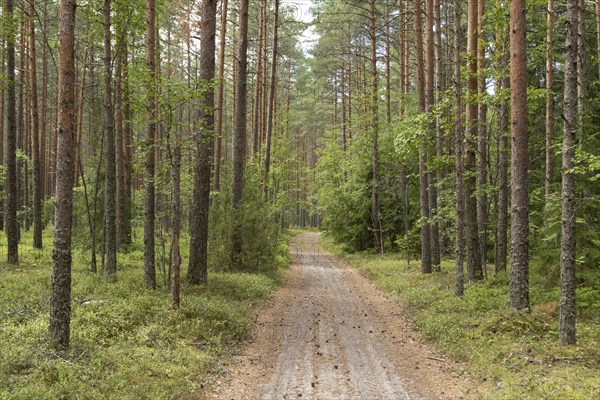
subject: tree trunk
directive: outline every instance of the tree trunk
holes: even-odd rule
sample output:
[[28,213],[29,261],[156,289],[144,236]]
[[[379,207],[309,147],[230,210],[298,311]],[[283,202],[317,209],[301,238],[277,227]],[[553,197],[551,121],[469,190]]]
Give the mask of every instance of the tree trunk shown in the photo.
[[[508,184],[508,167],[509,145],[509,108],[506,100],[502,100],[500,107],[499,142],[498,157],[498,201],[497,212],[496,251],[494,260],[495,270],[496,274],[502,271],[506,271],[508,248],[507,242],[508,224],[508,205],[509,201]],[[497,92],[509,90],[509,78],[507,74],[507,61],[510,54],[502,47],[503,56],[498,61],[502,74]]]
[[[425,46],[426,88],[426,112],[432,114],[435,99],[434,94],[435,90],[435,68],[434,45],[434,34],[433,29],[434,25],[433,10],[433,0],[425,0],[426,9],[425,12],[426,17],[425,30]],[[436,176],[435,172],[427,172],[428,180],[428,192],[429,210],[430,222],[428,220],[431,238],[430,241],[432,270],[436,271],[440,270],[439,226],[436,220],[437,212],[437,201]],[[436,142],[436,127],[434,121],[428,123],[429,136]]]
[[460,44],[461,40],[461,13],[460,0],[454,0],[454,6],[455,12],[454,31],[455,35],[454,40],[454,69],[455,91],[455,113],[454,117],[455,153],[456,181],[455,180],[456,202],[456,235],[455,252],[456,256],[455,273],[455,295],[459,297],[464,295],[464,213],[463,180],[463,148],[462,105],[461,66],[462,61],[461,56],[461,48]]
[[216,0],[206,0],[202,2],[200,40],[202,44],[200,52],[200,64],[199,79],[201,83],[207,87],[203,94],[198,111],[199,131],[196,135],[196,151],[194,185],[194,192],[190,217],[190,244],[189,263],[187,281],[193,284],[207,283],[208,228],[209,222],[210,188],[214,129],[214,89],[211,83],[215,76],[215,41],[216,19]]
[[553,141],[554,121],[554,105],[553,80],[553,60],[552,41],[554,21],[554,0],[548,0],[547,11],[546,53],[546,105],[545,129],[546,131],[546,160],[545,183],[545,202],[547,205],[552,191],[551,186],[553,182],[553,161],[554,157],[552,145]]
[[510,76],[511,98],[511,136],[512,140],[511,155],[511,262],[509,292],[509,302],[512,309],[517,311],[530,309],[529,296],[528,267],[529,251],[529,208],[528,185],[528,126],[526,82],[526,9],[525,0],[513,0],[510,5]]
[[405,55],[408,50],[405,38],[407,35],[405,20],[405,11],[404,6],[405,0],[398,0],[399,15],[398,19],[399,45],[399,59],[398,61],[400,70],[399,81],[399,88],[400,94],[399,103],[399,116],[401,119],[404,115],[405,107],[405,78],[406,74]]
[[263,66],[263,57],[264,47],[266,44],[263,40],[263,30],[266,29],[266,0],[260,0],[260,11],[258,23],[259,27],[258,36],[258,42],[256,68],[255,74],[253,103],[252,120],[252,153],[258,155],[260,150],[261,126],[260,122],[262,95],[264,88],[262,84]]
[[276,89],[277,62],[278,50],[278,32],[279,10],[279,0],[274,0],[274,10],[273,33],[272,54],[270,78],[270,82],[268,106],[268,112],[266,130],[266,134],[264,180],[264,187],[265,199],[268,193],[271,147],[275,109]]
[[478,161],[477,168],[478,172],[477,177],[478,194],[477,199],[477,222],[478,230],[482,273],[485,278],[487,274],[487,238],[488,216],[487,175],[488,161],[487,148],[488,144],[487,115],[487,105],[484,100],[487,93],[485,70],[485,37],[484,26],[485,0],[478,0],[478,44],[477,48],[478,94],[478,126],[477,133]]
[[560,341],[562,345],[576,344],[576,212],[576,188],[575,175],[573,171],[576,146],[577,121],[578,51],[577,29],[578,25],[578,0],[569,0],[567,4],[565,72],[564,97],[564,121],[562,151],[562,224],[560,270]]
[[37,61],[36,54],[35,25],[35,11],[34,0],[29,0],[29,38],[30,66],[29,70],[30,74],[31,116],[32,159],[33,163],[33,223],[34,227],[33,248],[42,249],[42,219],[43,199],[40,160],[39,131],[39,113],[37,91],[37,70],[36,65]]
[[147,87],[147,117],[148,123],[146,135],[145,152],[145,160],[144,183],[145,187],[144,200],[144,279],[147,288],[156,289],[155,250],[155,184],[154,180],[155,176],[155,144],[157,117],[157,97],[155,85],[154,85],[156,73],[155,66],[156,48],[155,27],[155,0],[146,0],[146,58],[147,78],[148,82]]
[[[58,350],[63,350],[69,347],[71,305],[70,301],[71,283],[71,260],[72,207],[73,141],[75,123],[75,67],[74,54],[75,0],[61,0],[60,4],[58,44],[58,105],[57,148],[59,152],[57,156],[57,164],[54,243],[50,307],[49,330],[49,338],[51,346]],[[7,0],[8,4],[13,0]]]
[[391,124],[391,67],[390,44],[391,37],[390,24],[390,7],[389,0],[385,0],[385,27],[386,31],[385,40],[385,82],[386,84],[385,89],[386,111],[386,120],[387,124]]
[[16,151],[17,147],[16,94],[15,61],[15,42],[14,21],[14,5],[13,0],[5,0],[3,12],[7,21],[11,21],[10,28],[6,33],[6,91],[7,95],[6,100],[6,116],[7,126],[6,139],[7,143],[6,156],[6,184],[5,188],[6,198],[6,212],[5,216],[7,243],[7,260],[9,264],[18,264],[18,252],[19,226],[17,218],[17,168]]
[[226,42],[227,18],[228,0],[222,0],[221,3],[220,39],[219,50],[219,56],[217,90],[217,100],[215,108],[216,113],[215,118],[215,132],[216,140],[214,164],[214,179],[213,184],[215,192],[220,190],[221,168],[222,137],[224,114],[224,72],[225,58]]
[[116,160],[116,245],[119,249],[127,242],[126,235],[126,223],[127,215],[126,210],[127,204],[125,180],[124,135],[123,112],[123,92],[122,87],[123,71],[122,66],[124,35],[126,35],[123,28],[124,21],[119,21],[116,31],[116,38],[118,45],[115,57],[115,75],[114,79],[115,101],[114,105]]
[[375,0],[370,0],[370,39],[371,43],[370,47],[371,101],[371,122],[372,158],[372,178],[371,182],[372,188],[372,215],[374,238],[374,248],[381,253],[384,253],[383,233],[381,223],[380,198],[379,187],[379,157],[378,138],[379,134],[378,130],[379,126],[378,113],[378,79],[377,60],[376,29]]
[[116,273],[116,264],[117,260],[116,251],[116,192],[115,147],[114,114],[112,92],[112,68],[111,45],[111,0],[104,0],[103,5],[104,49],[103,59],[104,63],[104,124],[106,149],[105,160],[105,193],[104,197],[105,207],[105,234],[106,238],[105,245],[106,257],[105,272],[108,278],[113,278]]
[[172,222],[171,226],[172,232],[171,255],[171,261],[172,285],[171,289],[172,295],[172,303],[174,310],[180,307],[180,275],[181,259],[179,242],[180,230],[180,180],[181,158],[181,147],[178,137],[173,147],[171,171],[172,186],[171,205],[171,214]]
[[[429,181],[426,169],[427,157],[426,150],[426,146],[423,142],[419,147],[420,196],[421,230],[421,268],[423,273],[432,273],[431,252],[431,238],[429,220],[429,204],[428,189]],[[426,112],[425,81],[424,70],[422,29],[421,0],[414,0],[414,30],[417,86],[418,108],[418,112],[422,113]]]
[[483,278],[478,230],[476,187],[476,150],[478,131],[478,108],[476,98],[478,88],[477,75],[478,20],[478,0],[468,0],[467,65],[468,70],[467,79],[467,90],[468,96],[466,110],[466,154],[464,167],[465,171],[464,185],[465,193],[465,229],[467,268],[469,281],[478,281]]
[[247,97],[246,99],[247,83],[247,58],[248,36],[248,0],[240,0],[239,21],[239,38],[237,60],[236,90],[234,124],[233,153],[232,184],[232,207],[234,214],[234,225],[232,231],[232,259],[234,263],[239,262],[242,251],[242,214],[244,160],[245,150],[246,124]]

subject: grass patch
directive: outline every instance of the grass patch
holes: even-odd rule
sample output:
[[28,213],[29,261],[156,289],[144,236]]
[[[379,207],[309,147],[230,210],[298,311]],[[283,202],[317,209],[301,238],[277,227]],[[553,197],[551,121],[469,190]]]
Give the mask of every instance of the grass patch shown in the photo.
[[71,350],[63,355],[50,351],[46,341],[49,309],[52,232],[45,232],[44,242],[47,250],[41,251],[31,249],[31,233],[24,232],[20,249],[20,265],[16,267],[5,265],[6,254],[1,251],[5,238],[0,239],[0,330],[0,399],[179,399],[198,398],[208,381],[208,373],[215,372],[237,343],[246,338],[257,308],[281,282],[282,273],[287,265],[287,235],[282,237],[277,264],[261,273],[227,272],[210,272],[208,285],[196,287],[183,284],[181,309],[172,311],[170,297],[159,270],[156,277],[163,287],[155,291],[146,290],[143,283],[143,254],[133,249],[128,254],[119,254],[117,281],[110,283],[100,274],[90,274],[86,252],[74,251],[72,298]]
[[[454,297],[454,261],[443,261],[441,274],[421,275],[419,261],[413,261],[409,267],[401,254],[378,255],[362,253],[348,254],[326,237],[321,236],[323,246],[342,257],[351,265],[385,291],[390,293],[408,306],[415,325],[422,335],[455,360],[465,362],[469,376],[478,386],[478,399],[538,399],[555,400],[600,398],[600,288],[592,282],[578,288],[578,345],[570,348],[558,345],[558,288],[547,286],[545,275],[532,266],[530,293],[533,309],[531,313],[511,313],[508,308],[508,277],[504,274],[492,276],[484,283],[467,285],[464,298]],[[595,283],[600,278],[596,270]]]

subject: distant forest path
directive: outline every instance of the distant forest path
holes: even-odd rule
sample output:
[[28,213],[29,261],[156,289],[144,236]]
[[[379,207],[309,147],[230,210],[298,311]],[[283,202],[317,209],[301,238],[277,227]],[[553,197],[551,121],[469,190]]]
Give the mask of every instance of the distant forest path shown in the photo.
[[293,263],[285,278],[285,283],[258,315],[251,340],[234,359],[227,374],[217,384],[217,388],[210,398],[223,400],[236,399],[362,399],[464,399],[459,368],[432,352],[430,348],[421,342],[408,323],[401,307],[354,270],[346,266],[335,257],[319,248],[318,233],[302,233],[291,240],[290,253]]

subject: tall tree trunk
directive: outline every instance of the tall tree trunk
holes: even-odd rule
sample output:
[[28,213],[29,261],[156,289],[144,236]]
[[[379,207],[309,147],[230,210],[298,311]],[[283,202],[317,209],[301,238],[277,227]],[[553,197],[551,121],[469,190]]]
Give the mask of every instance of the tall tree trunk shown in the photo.
[[[428,189],[429,181],[426,169],[427,159],[426,146],[423,142],[419,147],[420,196],[421,228],[421,267],[423,273],[432,273],[431,252],[431,239],[429,219],[429,204]],[[414,0],[414,33],[417,83],[418,111],[420,113],[426,112],[425,81],[424,71],[423,48],[421,0]]]
[[464,293],[464,212],[463,179],[463,151],[462,100],[461,67],[462,62],[461,55],[461,13],[460,0],[454,0],[454,13],[454,70],[455,92],[454,128],[455,142],[455,155],[456,179],[455,183],[456,199],[456,234],[455,253],[456,257],[455,270],[455,295],[461,297]]
[[222,137],[224,114],[224,73],[225,57],[226,43],[227,21],[228,0],[222,0],[221,3],[220,40],[219,49],[219,56],[217,88],[217,101],[215,107],[216,114],[215,117],[215,131],[216,141],[214,163],[214,177],[213,186],[215,191],[220,191],[221,167]]
[[33,223],[34,227],[33,248],[42,249],[42,228],[43,191],[40,163],[39,128],[39,114],[37,90],[37,67],[35,30],[35,5],[34,0],[29,0],[29,38],[30,66],[29,70],[30,74],[31,116],[32,159],[33,163]]
[[237,59],[236,91],[235,104],[233,150],[232,187],[232,208],[235,216],[234,225],[232,229],[232,259],[234,263],[239,262],[242,251],[242,223],[241,218],[243,195],[243,184],[244,162],[246,129],[247,91],[247,58],[248,36],[248,0],[240,0],[239,21],[239,38]]
[[180,307],[180,275],[181,259],[179,242],[180,232],[180,180],[181,158],[181,145],[178,137],[173,147],[171,171],[172,188],[171,201],[171,228],[172,232],[171,255],[171,276],[172,285],[171,289],[172,295],[172,303],[174,310]]
[[567,5],[567,24],[565,66],[564,105],[564,121],[562,151],[562,224],[560,270],[560,343],[567,345],[576,343],[576,213],[576,187],[575,176],[573,172],[576,147],[577,120],[578,54],[578,40],[577,36],[579,17],[578,8],[578,0],[568,0]]
[[147,117],[148,123],[146,135],[145,152],[146,150],[145,160],[144,183],[145,187],[144,200],[144,278],[146,286],[151,289],[156,289],[155,246],[155,181],[155,144],[157,121],[157,96],[154,82],[156,77],[155,61],[156,55],[155,4],[155,0],[146,0],[146,64],[148,84],[147,85]]
[[216,0],[206,0],[202,2],[200,38],[202,45],[200,52],[200,65],[199,78],[201,83],[208,86],[203,94],[198,112],[199,131],[196,135],[196,151],[194,183],[194,192],[190,217],[190,242],[189,263],[187,281],[193,284],[207,283],[207,266],[209,212],[210,198],[210,179],[211,173],[214,130],[214,89],[211,83],[215,76],[215,56]]
[[[442,42],[440,6],[440,0],[433,0],[433,23],[435,28],[434,35],[435,80],[435,88],[434,101],[436,105],[439,104],[442,96],[443,84]],[[442,115],[438,113],[435,119],[435,133],[436,155],[440,160],[443,156],[443,138]],[[438,231],[437,238],[437,247],[438,245],[437,259],[432,260],[436,271],[441,271],[441,255],[443,251],[443,240],[439,227],[440,221],[436,219],[434,227]],[[441,194],[441,189],[435,184],[432,190],[434,191],[435,203],[432,207],[435,211],[437,216],[437,201]],[[442,182],[442,176],[438,169],[435,175],[435,182]]]
[[401,119],[404,115],[405,107],[405,78],[406,74],[405,55],[408,50],[405,38],[407,36],[407,32],[405,20],[405,10],[404,6],[405,0],[398,0],[399,16],[398,16],[399,48],[399,60],[398,60],[400,72],[399,79],[399,91],[400,95],[399,102],[399,116]]
[[[425,51],[426,83],[426,112],[432,114],[435,98],[435,68],[434,45],[434,35],[433,0],[425,0],[426,9],[425,12],[426,17],[425,30]],[[439,271],[441,262],[440,258],[439,235],[439,225],[436,219],[437,213],[437,201],[436,176],[435,172],[427,172],[428,180],[428,190],[429,210],[430,222],[429,220],[431,240],[430,241],[432,270]],[[436,127],[434,121],[428,123],[429,134],[436,143]]]
[[[497,212],[496,249],[494,261],[495,274],[506,270],[508,249],[507,241],[508,225],[508,205],[509,201],[508,184],[509,131],[509,109],[507,100],[502,100],[500,106],[499,142],[498,157],[498,201]],[[499,69],[503,73],[497,86],[497,93],[508,90],[509,88],[509,78],[507,74],[507,67],[509,55],[507,50],[502,46],[503,56],[498,59]],[[503,39],[507,32],[499,33],[498,43]]]
[[49,325],[49,338],[52,347],[60,351],[69,347],[71,305],[70,301],[71,283],[71,262],[72,200],[73,146],[72,141],[75,125],[75,78],[74,42],[75,12],[76,4],[75,0],[61,0],[59,18],[58,65],[58,125],[57,129],[58,143],[56,200],[55,205],[55,224]]
[[371,107],[371,120],[372,160],[372,214],[374,237],[374,243],[375,249],[381,253],[384,251],[383,234],[381,223],[380,196],[379,189],[379,157],[378,138],[379,134],[378,101],[378,81],[377,58],[375,0],[370,0],[370,65],[371,82],[370,87]]
[[518,310],[530,310],[529,295],[528,269],[529,251],[529,208],[528,185],[528,132],[526,62],[526,9],[525,0],[512,0],[510,7],[510,76],[511,98],[511,136],[512,140],[511,155],[511,202],[512,206],[511,215],[511,262],[509,292],[509,301],[511,309]]
[[105,194],[104,198],[105,206],[105,244],[106,258],[105,270],[107,277],[112,278],[116,273],[116,265],[117,261],[116,248],[116,192],[115,147],[114,114],[112,92],[112,68],[111,45],[111,0],[104,0],[103,5],[104,49],[103,59],[104,63],[104,100],[103,98],[105,141],[106,146],[105,163]]
[[586,87],[586,59],[587,57],[585,51],[585,0],[579,0],[578,7],[578,32],[577,49],[578,53],[577,68],[577,100],[579,140],[581,145],[584,145],[585,137],[585,128],[584,123]]
[[262,95],[264,88],[262,84],[263,66],[263,56],[264,48],[266,44],[263,40],[263,30],[266,29],[266,0],[260,0],[260,8],[258,24],[259,25],[258,38],[257,58],[256,65],[253,102],[252,121],[252,150],[253,154],[258,154],[260,150],[261,126],[260,122]]
[[122,52],[121,62],[122,74],[122,102],[124,122],[123,130],[124,174],[125,208],[124,227],[124,239],[127,244],[132,243],[132,221],[133,181],[133,158],[134,152],[132,144],[133,140],[131,106],[129,84],[128,45],[127,35],[124,35],[122,43]]
[[118,46],[115,57],[115,68],[114,87],[115,93],[114,97],[115,101],[114,106],[115,134],[116,178],[116,246],[120,248],[127,242],[126,235],[127,214],[126,211],[127,203],[125,181],[124,137],[123,110],[123,92],[122,87],[123,71],[122,66],[124,35],[126,35],[123,28],[124,21],[120,20],[116,30],[116,38]]
[[268,193],[271,146],[273,131],[275,109],[276,91],[277,60],[278,54],[278,34],[279,12],[279,0],[274,0],[274,12],[273,31],[272,54],[270,78],[270,83],[268,105],[268,112],[266,130],[266,134],[264,180],[264,185],[265,199]]
[[546,141],[546,160],[545,183],[545,202],[547,205],[552,191],[551,186],[553,182],[553,176],[554,156],[552,147],[554,132],[554,105],[553,80],[553,54],[552,43],[554,20],[554,0],[548,0],[547,11],[546,51],[546,83],[546,115],[545,119]]
[[[0,165],[4,165],[4,157],[5,145],[4,141],[5,131],[5,96],[6,92],[5,83],[0,83]],[[4,230],[4,218],[5,212],[4,208],[5,206],[4,202],[5,182],[0,185],[0,230]],[[5,52],[0,52],[0,71],[5,75]],[[6,36],[5,34],[0,37],[0,48],[5,48]]]
[[17,218],[17,168],[16,151],[17,147],[16,94],[15,57],[14,6],[13,0],[5,0],[3,12],[6,20],[10,22],[6,35],[6,116],[7,126],[6,139],[7,143],[6,156],[6,184],[5,188],[6,198],[6,212],[5,217],[6,221],[7,251],[7,260],[9,264],[18,264],[18,252],[19,226]]
[[467,90],[468,96],[466,110],[466,154],[464,167],[465,171],[464,183],[465,195],[465,230],[467,265],[469,280],[476,281],[483,279],[478,231],[476,185],[476,150],[478,131],[478,108],[476,98],[478,88],[477,75],[478,20],[478,0],[468,0],[467,63]]
[[385,82],[386,84],[385,89],[386,111],[386,120],[387,124],[391,124],[391,66],[390,43],[391,39],[390,22],[390,7],[389,0],[385,0],[385,27],[386,31],[385,40]]
[[488,216],[488,205],[487,186],[488,176],[487,172],[488,164],[488,158],[487,149],[488,145],[487,112],[487,105],[484,100],[487,93],[485,70],[485,35],[484,26],[485,0],[478,0],[478,22],[477,69],[478,73],[477,77],[478,81],[478,124],[477,135],[478,159],[477,170],[478,170],[477,179],[478,192],[477,199],[477,221],[482,271],[484,278],[487,274],[487,238]]

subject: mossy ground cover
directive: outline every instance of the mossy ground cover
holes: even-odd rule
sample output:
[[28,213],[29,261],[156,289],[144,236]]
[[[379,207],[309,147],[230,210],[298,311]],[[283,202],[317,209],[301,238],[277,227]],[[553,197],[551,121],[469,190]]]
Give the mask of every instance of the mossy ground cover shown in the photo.
[[558,307],[559,291],[555,281],[550,281],[546,270],[532,262],[530,284],[530,293],[533,309],[531,313],[511,313],[508,307],[508,274],[491,275],[484,283],[468,284],[463,298],[456,298],[453,293],[454,285],[454,261],[443,261],[441,273],[421,275],[419,261],[412,261],[409,266],[402,254],[346,253],[327,238],[321,238],[325,247],[339,255],[377,285],[407,306],[416,327],[424,337],[449,356],[465,365],[464,373],[474,381],[478,399],[536,399],[556,400],[577,399],[588,400],[600,398],[600,273],[591,271],[580,274],[580,284],[578,288],[578,345],[570,347],[558,345]]
[[[200,397],[210,377],[239,341],[247,337],[252,320],[257,308],[280,282],[283,270],[288,263],[286,250],[287,238],[282,236],[280,255],[273,265],[259,273],[229,272],[209,272],[209,285],[194,287],[183,284],[181,309],[173,311],[162,271],[157,272],[160,289],[148,291],[143,285],[143,255],[140,244],[132,246],[127,253],[119,254],[119,268],[116,282],[108,282],[101,273],[89,273],[89,252],[75,249],[72,286],[72,323],[71,349],[66,353],[58,354],[48,348],[46,339],[48,320],[51,268],[52,231],[48,230],[44,235],[45,251],[32,250],[30,233],[24,232],[20,248],[20,265],[7,266],[5,238],[0,241],[0,388],[0,399],[184,399]],[[184,252],[184,273],[187,266]]]

